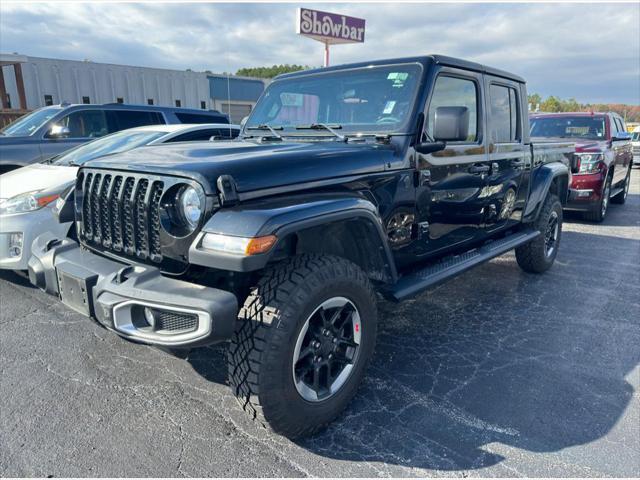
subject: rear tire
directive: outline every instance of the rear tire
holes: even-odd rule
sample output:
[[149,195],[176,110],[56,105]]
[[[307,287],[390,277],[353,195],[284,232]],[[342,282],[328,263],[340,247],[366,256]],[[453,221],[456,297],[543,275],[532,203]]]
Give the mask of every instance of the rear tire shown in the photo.
[[[230,384],[236,397],[243,409],[256,421],[289,439],[314,434],[338,416],[356,393],[374,349],[377,324],[376,298],[372,286],[363,271],[354,264],[340,257],[304,254],[287,260],[266,271],[241,308],[236,329],[228,351],[228,371]],[[353,337],[342,340],[343,332]],[[335,319],[334,324],[326,319]]]
[[588,221],[599,223],[603,222],[606,216],[608,209],[610,199],[610,195],[612,179],[611,175],[608,175],[603,188],[600,201],[594,209],[590,211],[583,214],[584,219]]
[[631,171],[631,165],[628,169],[627,174],[624,181],[623,190],[619,193],[611,198],[611,202],[617,204],[624,204],[627,198],[631,180],[630,181]]
[[538,237],[524,245],[516,248],[515,253],[518,264],[524,271],[532,273],[541,273],[547,270],[552,266],[557,255],[560,244],[562,229],[563,213],[561,204],[557,196],[549,193],[536,220],[532,226],[541,233]]

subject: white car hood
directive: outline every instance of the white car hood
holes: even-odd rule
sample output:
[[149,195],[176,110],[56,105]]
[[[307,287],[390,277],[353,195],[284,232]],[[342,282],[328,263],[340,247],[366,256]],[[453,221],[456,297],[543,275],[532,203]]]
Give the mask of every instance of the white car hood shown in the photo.
[[23,193],[31,192],[41,190],[54,190],[53,194],[57,188],[62,188],[74,180],[76,176],[78,168],[70,166],[62,166],[42,164],[32,164],[0,175],[0,199],[7,199]]

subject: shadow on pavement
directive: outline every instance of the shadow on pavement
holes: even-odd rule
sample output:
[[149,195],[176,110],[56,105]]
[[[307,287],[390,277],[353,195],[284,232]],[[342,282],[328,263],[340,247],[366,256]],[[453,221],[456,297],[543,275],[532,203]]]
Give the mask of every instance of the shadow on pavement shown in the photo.
[[[630,317],[638,306],[618,301],[627,295],[623,292],[594,291],[591,295],[587,288],[598,271],[593,262],[572,261],[584,246],[588,251],[601,249],[605,243],[635,253],[627,268],[636,272],[630,282],[640,285],[640,274],[633,264],[640,255],[640,241],[565,231],[562,242],[572,247],[545,276],[524,274],[508,254],[411,301],[400,304],[380,303],[380,331],[375,355],[362,388],[345,413],[325,431],[313,438],[295,442],[315,454],[339,460],[375,462],[441,470],[475,469],[496,464],[504,460],[503,454],[489,451],[493,442],[534,452],[554,452],[593,441],[605,435],[617,422],[632,398],[633,388],[624,378],[640,361],[640,332]],[[225,348],[214,347],[190,352],[187,359],[198,373],[212,382],[226,382]]]

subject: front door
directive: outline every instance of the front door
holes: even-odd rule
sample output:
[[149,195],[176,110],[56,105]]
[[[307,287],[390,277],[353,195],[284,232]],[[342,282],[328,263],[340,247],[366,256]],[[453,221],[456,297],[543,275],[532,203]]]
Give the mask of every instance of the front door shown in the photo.
[[527,199],[527,185],[523,185],[523,180],[531,169],[530,160],[531,155],[527,145],[523,143],[522,109],[523,105],[520,84],[497,77],[485,75],[486,108],[488,119],[488,157],[490,169],[485,188],[481,195],[486,201],[484,208],[484,228],[487,233],[510,226],[519,222]]
[[469,126],[467,140],[447,143],[445,150],[429,154],[416,153],[417,182],[416,209],[419,234],[417,253],[428,256],[444,250],[453,249],[478,238],[484,217],[484,199],[480,196],[486,184],[486,179],[490,172],[487,156],[482,81],[482,74],[443,67],[436,72],[435,82],[425,113],[424,141],[432,141],[437,107],[465,107],[469,115]]

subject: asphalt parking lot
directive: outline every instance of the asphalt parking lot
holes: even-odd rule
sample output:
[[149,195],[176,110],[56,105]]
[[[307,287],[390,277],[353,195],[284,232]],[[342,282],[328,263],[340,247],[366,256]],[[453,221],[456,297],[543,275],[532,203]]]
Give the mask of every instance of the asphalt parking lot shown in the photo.
[[560,252],[553,270],[542,276],[524,274],[509,253],[401,306],[381,302],[381,326],[376,355],[363,387],[349,409],[323,434],[295,443],[253,426],[238,408],[227,387],[223,347],[201,348],[181,357],[125,341],[59,304],[56,299],[30,287],[26,280],[9,272],[0,273],[0,475],[5,476],[524,476],[637,476],[640,472],[640,170],[636,168],[627,205],[613,205],[603,225],[588,224],[572,216],[566,219]]

